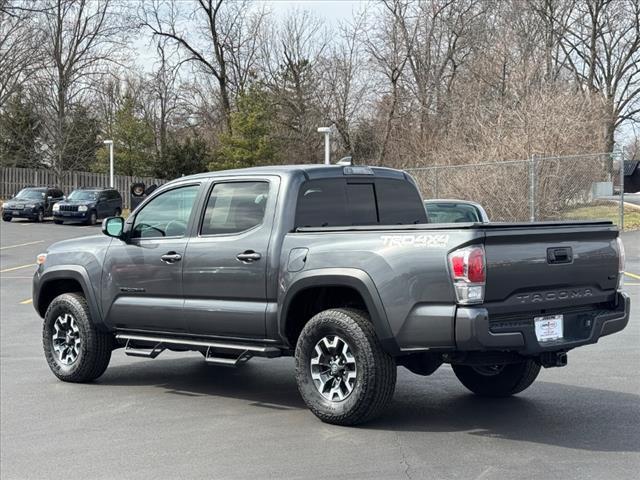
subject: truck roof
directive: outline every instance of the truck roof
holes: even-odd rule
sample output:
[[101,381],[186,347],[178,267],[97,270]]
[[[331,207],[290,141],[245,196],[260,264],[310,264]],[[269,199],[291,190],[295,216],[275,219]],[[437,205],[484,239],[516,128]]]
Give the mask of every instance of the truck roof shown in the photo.
[[[239,169],[215,171],[202,173],[179,178],[173,181],[180,181],[223,176],[262,175],[276,175],[284,177],[302,174],[309,179],[340,177],[345,176],[371,177],[371,173],[364,174],[359,172],[357,168],[365,168],[372,172],[375,177],[406,179],[407,175],[403,171],[384,167],[369,167],[365,165],[353,165],[349,166],[339,165],[309,164],[299,164],[297,165],[284,165],[262,166]],[[350,168],[356,170],[352,173],[348,173]]]

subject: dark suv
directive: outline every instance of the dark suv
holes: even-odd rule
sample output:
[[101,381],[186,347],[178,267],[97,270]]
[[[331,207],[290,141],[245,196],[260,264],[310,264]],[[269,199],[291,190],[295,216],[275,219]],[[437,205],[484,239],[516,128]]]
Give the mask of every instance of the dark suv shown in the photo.
[[39,222],[43,222],[44,218],[52,215],[52,206],[57,202],[64,198],[64,194],[59,188],[53,187],[28,187],[23,189],[13,198],[2,204],[2,219],[7,222],[11,221],[14,218],[27,218]]
[[98,218],[104,218],[110,216],[120,216],[122,212],[122,198],[119,192],[114,189],[92,188],[74,190],[65,200],[58,203],[53,207],[54,223],[61,224],[66,221],[75,222],[82,222],[91,225],[96,224]]

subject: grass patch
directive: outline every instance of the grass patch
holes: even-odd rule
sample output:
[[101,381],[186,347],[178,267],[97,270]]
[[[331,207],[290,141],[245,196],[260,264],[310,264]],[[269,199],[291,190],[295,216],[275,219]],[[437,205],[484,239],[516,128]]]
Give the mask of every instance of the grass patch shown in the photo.
[[[617,224],[619,220],[619,208],[617,204],[612,203],[610,204],[600,204],[576,208],[563,213],[562,218],[569,220],[609,220]],[[640,208],[636,207],[630,207],[625,204],[624,217],[624,230],[640,230]]]

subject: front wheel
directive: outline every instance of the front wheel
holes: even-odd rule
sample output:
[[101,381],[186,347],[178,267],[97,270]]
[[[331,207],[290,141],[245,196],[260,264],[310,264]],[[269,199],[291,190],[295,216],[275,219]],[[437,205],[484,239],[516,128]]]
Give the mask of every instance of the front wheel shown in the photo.
[[75,293],[67,293],[58,296],[52,302],[46,311],[43,327],[43,345],[45,357],[52,372],[61,380],[68,382],[86,382],[96,379],[104,373],[110,361],[113,344],[113,335],[98,331],[90,319],[90,313],[86,300],[82,295]]
[[393,396],[396,380],[396,366],[393,358],[383,350],[373,327],[366,313],[351,309],[332,309],[321,312],[313,317],[303,328],[297,343],[295,355],[296,361],[296,378],[299,392],[309,409],[323,422],[340,425],[353,425],[363,423],[376,417],[383,411]]
[[44,211],[39,209],[34,219],[37,223],[42,223],[44,220]]
[[97,214],[94,210],[89,213],[89,217],[86,222],[87,225],[95,225],[97,222]]
[[532,384],[538,376],[541,367],[534,360],[528,359],[521,362],[509,364],[475,366],[463,365],[451,365],[456,376],[465,387],[477,395],[493,397],[504,397],[513,395],[522,392]]
[[12,221],[12,217],[10,216],[4,216],[3,215],[2,220],[6,222],[10,222]]

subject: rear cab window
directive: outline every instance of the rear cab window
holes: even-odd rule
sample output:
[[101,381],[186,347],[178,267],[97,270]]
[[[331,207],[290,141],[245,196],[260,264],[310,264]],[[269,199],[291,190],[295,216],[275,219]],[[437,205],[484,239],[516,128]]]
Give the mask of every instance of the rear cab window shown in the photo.
[[296,207],[295,228],[310,227],[371,225],[407,225],[427,222],[426,213],[417,189],[408,181],[399,179],[379,178],[364,179],[358,178],[331,178],[305,181],[300,188]]

